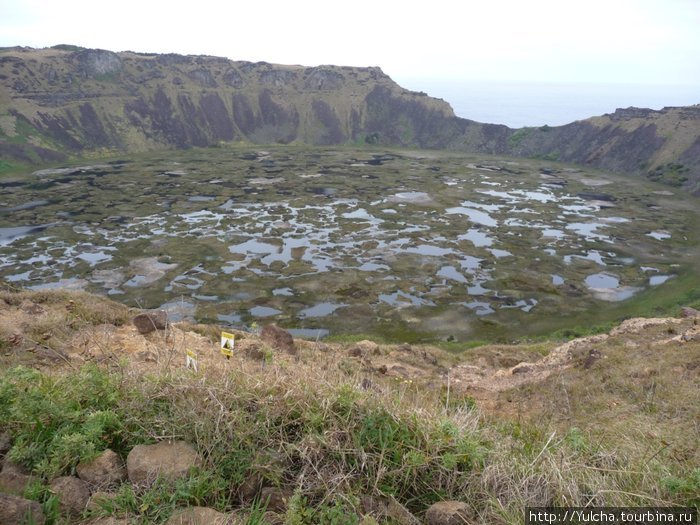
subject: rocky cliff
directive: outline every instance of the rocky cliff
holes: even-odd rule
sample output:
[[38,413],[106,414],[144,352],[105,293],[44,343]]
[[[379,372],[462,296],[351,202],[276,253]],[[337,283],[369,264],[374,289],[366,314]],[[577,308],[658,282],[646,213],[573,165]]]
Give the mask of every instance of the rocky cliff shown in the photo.
[[[5,49],[0,54],[2,141],[3,154],[18,158],[53,160],[61,152],[74,153],[103,149],[136,151],[155,148],[205,146],[234,141],[248,141],[256,143],[301,143],[324,145],[360,142],[441,148],[451,146],[471,125],[478,135],[481,130],[496,130],[502,145],[508,129],[501,126],[484,126],[455,118],[452,109],[446,102],[401,88],[379,69],[329,66],[307,67],[244,62],[209,56],[153,55],[128,52],[116,53],[59,46],[55,48],[39,50],[20,48]],[[489,147],[490,137],[472,137],[479,147]]]
[[700,106],[656,111],[632,108],[559,127],[524,128],[519,130],[457,118],[447,102],[403,89],[376,67],[365,68],[330,66],[308,67],[245,62],[216,57],[151,54],[84,49],[71,46],[58,46],[49,49],[9,48],[0,49],[0,156],[7,162],[55,162],[74,155],[215,145],[229,142],[331,144],[361,143],[428,148],[446,148],[466,151],[540,157],[638,174],[700,192]]
[[514,132],[509,139],[510,150],[516,156],[534,156],[578,164],[589,165],[608,170],[639,175],[674,186],[682,186],[700,196],[700,105],[686,107],[668,107],[658,111],[633,107],[617,110],[613,113],[576,122],[558,127],[523,128]]

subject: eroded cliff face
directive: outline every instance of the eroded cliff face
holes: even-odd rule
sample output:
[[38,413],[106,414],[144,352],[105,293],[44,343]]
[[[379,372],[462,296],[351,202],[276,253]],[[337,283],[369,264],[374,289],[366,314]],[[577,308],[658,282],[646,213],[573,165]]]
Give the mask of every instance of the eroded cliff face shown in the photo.
[[613,113],[576,122],[558,127],[525,128],[514,132],[509,140],[512,153],[520,156],[539,157],[596,167],[613,171],[638,175],[674,186],[684,187],[700,196],[700,105],[686,107],[669,107],[658,110],[631,107],[617,110]]
[[329,66],[309,67],[245,62],[207,56],[160,55],[80,49],[68,45],[49,49],[7,48],[0,50],[0,157],[27,163],[59,161],[71,155],[98,154],[213,145],[238,141],[258,143],[300,143],[313,145],[362,144],[445,149],[533,157],[575,163],[643,176],[700,193],[700,106],[654,110],[631,108],[558,127],[510,129],[505,126],[479,123],[456,117],[447,102],[401,88],[378,68]]
[[[0,52],[0,79],[3,93],[0,103],[3,151],[10,156],[48,160],[63,152],[76,153],[98,149],[135,151],[167,147],[208,146],[231,141],[250,141],[256,143],[303,143],[325,145],[364,141],[427,147],[434,141],[426,131],[455,116],[447,102],[402,89],[378,68],[280,66],[267,63],[237,62],[222,58],[204,56],[148,55],[128,52],[116,53],[102,50],[30,49],[13,48]],[[403,133],[398,140],[394,130],[386,126],[380,116],[386,114],[403,122]]]

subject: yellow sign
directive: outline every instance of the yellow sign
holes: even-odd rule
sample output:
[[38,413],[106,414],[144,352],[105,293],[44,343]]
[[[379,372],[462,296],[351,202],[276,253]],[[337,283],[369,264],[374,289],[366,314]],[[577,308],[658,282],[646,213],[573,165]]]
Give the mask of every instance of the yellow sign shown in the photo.
[[189,349],[186,349],[186,368],[188,368],[192,367],[196,373],[198,371],[197,360],[197,354],[193,351]]
[[221,354],[229,358],[233,355],[233,352],[235,344],[235,335],[225,332],[221,332]]

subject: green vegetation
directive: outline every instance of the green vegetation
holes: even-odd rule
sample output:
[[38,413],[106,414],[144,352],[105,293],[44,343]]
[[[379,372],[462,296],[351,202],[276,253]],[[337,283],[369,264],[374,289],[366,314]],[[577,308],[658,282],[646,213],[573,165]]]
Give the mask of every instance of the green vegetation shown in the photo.
[[509,137],[508,142],[509,147],[514,150],[518,150],[517,149],[527,137],[531,135],[535,128],[529,127],[524,127],[516,131]]
[[[631,331],[594,344],[600,360],[591,361],[588,346],[577,347],[566,367],[548,380],[532,382],[484,396],[484,391],[459,388],[459,382],[384,375],[363,359],[349,358],[348,346],[302,344],[294,357],[281,354],[260,343],[255,334],[241,335],[238,345],[253,345],[263,357],[248,358],[241,352],[223,363],[217,352],[203,356],[199,373],[182,368],[180,357],[167,343],[152,366],[135,358],[141,347],[162,337],[138,336],[123,348],[101,336],[90,343],[106,365],[82,365],[87,334],[109,334],[126,319],[124,307],[95,296],[61,291],[31,292],[7,289],[1,292],[3,363],[24,362],[26,366],[3,366],[0,375],[0,430],[11,437],[10,459],[28,468],[37,478],[24,495],[42,503],[50,525],[76,523],[62,514],[48,485],[54,476],[75,474],[77,464],[110,447],[124,460],[134,446],[172,438],[194,444],[204,462],[176,483],[159,479],[147,485],[124,483],[107,497],[97,499],[83,518],[102,516],[127,517],[139,525],[164,523],[177,508],[201,505],[234,514],[239,522],[356,525],[368,514],[382,523],[394,523],[380,508],[392,502],[421,518],[433,502],[451,499],[467,502],[476,517],[491,524],[520,523],[527,505],[698,505],[697,433],[692,424],[700,415],[700,394],[693,379],[700,343],[659,343],[678,333],[672,323],[639,333]],[[459,370],[453,365],[492,362],[508,368],[519,362],[534,363],[553,352],[553,342],[517,346],[463,345],[460,354],[441,353],[434,348],[400,345],[398,349],[414,367],[435,359],[439,370]],[[266,503],[249,492],[250,487],[275,487],[292,495],[284,511],[274,519],[266,513]],[[210,325],[181,325],[207,338],[213,350],[218,344],[219,329]],[[41,348],[51,348],[50,366],[34,370]],[[31,340],[48,329],[57,334],[38,344]],[[388,351],[381,346],[367,358],[378,359]]]
[[[286,522],[304,524],[355,524],[362,514],[361,497],[391,497],[419,516],[432,502],[453,498],[467,501],[491,523],[512,523],[527,505],[580,505],[594,501],[600,505],[635,505],[656,502],[697,505],[698,470],[685,470],[664,454],[651,455],[628,445],[611,449],[601,437],[571,426],[561,439],[551,439],[551,427],[526,423],[499,425],[479,421],[473,398],[453,396],[446,410],[444,392],[436,400],[424,395],[421,405],[414,405],[399,391],[378,397],[358,390],[352,383],[342,382],[311,389],[293,380],[273,384],[242,374],[224,373],[193,382],[185,372],[146,376],[124,368],[110,371],[90,365],[77,370],[51,374],[21,367],[5,370],[0,376],[0,412],[4,430],[14,438],[10,458],[25,465],[46,482],[53,476],[72,473],[77,463],[110,446],[124,457],[135,444],[152,442],[155,436],[169,435],[195,443],[206,463],[185,479],[170,484],[160,480],[145,488],[124,483],[114,496],[100,501],[90,515],[133,516],[140,523],[163,523],[176,508],[189,505],[206,506],[250,516],[256,508],[238,498],[239,488],[252,475],[269,484],[294,488],[295,492],[286,512]],[[46,509],[56,504],[40,483],[27,494],[43,502]],[[68,523],[54,513],[53,524]]]
[[[388,342],[463,344],[473,340],[505,342],[541,336],[576,325],[590,327],[642,313],[672,313],[682,297],[685,305],[697,300],[685,295],[698,288],[696,206],[686,196],[659,194],[660,186],[645,181],[631,187],[612,174],[541,161],[465,155],[451,152],[293,146],[274,146],[262,151],[249,145],[96,160],[43,176],[18,175],[4,191],[10,213],[0,214],[0,228],[50,224],[48,229],[14,241],[0,250],[9,263],[0,269],[0,276],[22,285],[50,285],[58,280],[99,293],[112,293],[126,305],[154,308],[184,300],[191,305],[185,314],[199,322],[215,323],[228,319],[235,328],[271,320],[286,328],[323,329],[338,337],[352,335]],[[599,273],[614,275],[622,289],[636,290],[625,301],[601,300],[586,284],[587,277]],[[165,269],[137,285],[130,280],[159,264]],[[589,198],[598,191],[614,199],[613,206],[601,206]],[[424,203],[400,202],[404,195],[425,195]],[[70,213],[77,226],[55,221],[57,214]],[[301,312],[321,304],[332,306],[308,317]],[[668,276],[662,285],[650,286],[651,276]],[[276,313],[268,317],[257,316],[258,306]],[[50,252],[51,259],[35,258]],[[604,184],[599,190],[587,183]]]
[[17,172],[24,167],[18,163],[14,162],[7,161],[0,158],[0,176],[9,173]]
[[649,180],[666,184],[675,187],[681,187],[689,180],[688,173],[690,172],[690,168],[679,163],[669,163],[656,167],[653,171],[649,171],[646,175]]

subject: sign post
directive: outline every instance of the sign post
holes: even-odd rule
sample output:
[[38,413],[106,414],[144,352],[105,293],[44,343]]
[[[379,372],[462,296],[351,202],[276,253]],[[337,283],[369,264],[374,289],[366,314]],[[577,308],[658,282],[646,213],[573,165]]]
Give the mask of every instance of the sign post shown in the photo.
[[191,367],[193,368],[195,372],[198,372],[197,360],[197,354],[193,351],[187,348],[186,353],[186,368],[190,368]]
[[235,335],[227,332],[221,332],[221,347],[220,351],[228,360],[232,356],[235,344]]

